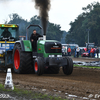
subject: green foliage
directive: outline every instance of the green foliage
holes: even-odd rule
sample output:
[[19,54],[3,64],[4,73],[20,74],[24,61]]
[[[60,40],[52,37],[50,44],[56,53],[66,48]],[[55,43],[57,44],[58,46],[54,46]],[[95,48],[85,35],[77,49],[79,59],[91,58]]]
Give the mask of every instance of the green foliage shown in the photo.
[[55,24],[51,23],[48,24],[47,36],[47,40],[50,40],[48,39],[52,40],[56,40],[61,41],[61,36],[62,38],[63,31],[60,30],[61,26],[60,28],[60,25]]
[[78,67],[89,68],[96,69],[100,69],[100,67],[96,66],[90,66],[78,65],[74,64],[74,67]]
[[83,7],[82,9],[84,12],[77,17],[74,22],[71,22],[70,25],[71,27],[69,31],[69,34],[66,35],[66,42],[69,43],[76,43],[80,45],[81,46],[85,46],[85,42],[88,42],[88,30],[91,30],[89,31],[90,35],[89,33],[90,37],[90,43],[95,42],[95,45],[100,46],[100,34],[99,36],[100,32],[100,4],[99,2],[95,2],[90,4],[86,7]]
[[[36,24],[41,25],[41,21],[39,17],[36,15],[31,18],[30,19],[29,21],[22,19],[23,18],[18,15],[19,14],[13,13],[15,14],[11,14],[9,15],[10,21],[9,22],[5,21],[5,23],[12,24],[18,24],[19,26],[19,32],[20,36],[25,36],[26,34],[26,27],[31,24]],[[60,30],[61,27],[59,27],[61,26],[53,23],[48,22],[47,33],[47,39],[50,40],[56,40],[61,41],[61,36],[62,38],[63,31]],[[32,30],[34,29],[30,29],[29,34],[30,32],[29,37],[32,33]],[[37,28],[35,28],[37,31],[37,33],[40,33],[40,30],[39,32]]]
[[69,34],[65,31],[64,31],[62,36],[61,41],[62,44],[66,44],[65,38],[66,40],[66,35]]

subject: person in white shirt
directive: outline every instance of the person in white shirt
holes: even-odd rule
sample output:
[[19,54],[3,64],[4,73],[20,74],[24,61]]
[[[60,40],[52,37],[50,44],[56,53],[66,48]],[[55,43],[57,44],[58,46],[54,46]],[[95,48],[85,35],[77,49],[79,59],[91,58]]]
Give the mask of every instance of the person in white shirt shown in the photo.
[[80,50],[78,46],[76,49],[77,55],[77,59],[79,56],[79,52]]

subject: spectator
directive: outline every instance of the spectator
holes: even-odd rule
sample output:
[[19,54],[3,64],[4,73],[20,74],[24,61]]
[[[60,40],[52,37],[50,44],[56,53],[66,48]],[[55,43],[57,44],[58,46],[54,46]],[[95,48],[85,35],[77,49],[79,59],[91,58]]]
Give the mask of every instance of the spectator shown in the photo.
[[90,58],[90,49],[88,49],[89,56]]
[[68,52],[68,56],[71,56],[71,49],[72,48],[68,47],[67,52]]
[[64,45],[62,48],[62,54],[64,57]]
[[5,38],[12,37],[12,35],[8,30],[8,29],[7,27],[1,35],[2,36]]
[[62,52],[63,56],[66,56],[66,47],[64,45],[62,48]]
[[78,46],[76,50],[77,54],[77,59],[79,56],[79,52],[80,50]]
[[98,56],[99,52],[99,49],[97,47],[96,51],[97,55],[97,58],[99,58],[99,54]]
[[94,51],[95,53],[94,48],[91,48],[90,54],[91,52],[92,57],[94,57]]
[[76,57],[76,46],[74,49],[75,52],[74,57]]
[[94,47],[94,58],[96,54],[96,49]]
[[65,55],[67,55],[67,45],[65,48]]
[[85,53],[87,50],[87,48],[84,48]]

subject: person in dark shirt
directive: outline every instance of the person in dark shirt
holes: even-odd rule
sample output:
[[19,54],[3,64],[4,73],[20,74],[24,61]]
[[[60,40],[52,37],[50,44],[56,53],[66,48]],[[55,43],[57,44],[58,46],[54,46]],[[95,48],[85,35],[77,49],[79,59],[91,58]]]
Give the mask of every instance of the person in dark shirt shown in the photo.
[[5,38],[12,37],[11,33],[7,30],[9,29],[7,27],[1,35],[2,36]]
[[35,51],[36,53],[37,49],[37,41],[39,37],[43,37],[37,33],[36,34],[36,30],[34,29],[32,34],[31,35],[30,40],[32,44],[32,48],[34,52]]
[[99,58],[99,54],[98,56],[99,52],[99,49],[97,47],[96,51],[97,55],[97,58]]
[[75,52],[74,57],[76,57],[76,46],[74,49]]

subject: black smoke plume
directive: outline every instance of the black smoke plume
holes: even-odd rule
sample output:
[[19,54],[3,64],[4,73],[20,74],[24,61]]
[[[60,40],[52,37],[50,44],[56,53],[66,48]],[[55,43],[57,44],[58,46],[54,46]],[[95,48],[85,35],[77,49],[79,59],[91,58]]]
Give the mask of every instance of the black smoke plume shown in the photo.
[[35,8],[38,9],[39,9],[39,11],[42,23],[43,31],[44,35],[46,35],[47,25],[47,24],[49,17],[48,13],[50,9],[50,0],[33,0],[31,1],[35,1]]

